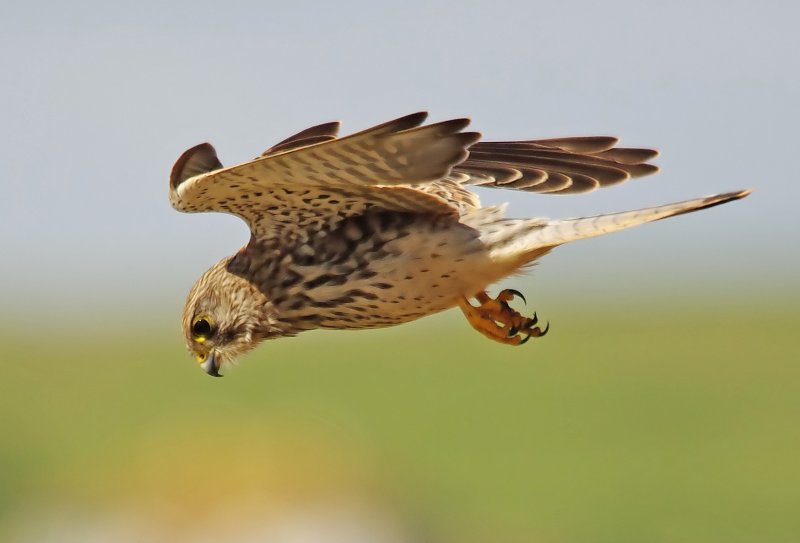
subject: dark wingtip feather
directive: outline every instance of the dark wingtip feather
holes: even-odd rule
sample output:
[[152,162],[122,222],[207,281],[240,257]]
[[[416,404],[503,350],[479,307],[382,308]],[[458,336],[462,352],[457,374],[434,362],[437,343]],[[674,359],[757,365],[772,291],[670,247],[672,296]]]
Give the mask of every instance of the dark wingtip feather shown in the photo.
[[406,135],[416,133],[424,133],[427,135],[434,135],[438,137],[448,136],[458,134],[478,135],[476,139],[470,143],[474,143],[480,139],[481,134],[476,132],[468,132],[462,133],[461,131],[469,125],[471,120],[467,118],[458,118],[425,125],[415,125],[411,128],[398,131],[396,135]]
[[607,158],[628,165],[633,165],[642,164],[654,159],[660,155],[659,151],[654,149],[634,148],[613,148],[596,154],[596,156]]
[[174,189],[191,177],[223,168],[214,148],[210,143],[202,143],[193,147],[182,153],[172,168],[170,176],[170,186]]
[[414,113],[383,123],[367,130],[368,131],[376,134],[384,132],[397,132],[417,127],[424,123],[428,116],[428,112],[424,111]]
[[625,165],[625,169],[630,175],[633,178],[643,177],[657,173],[660,171],[660,167],[656,165],[647,163],[641,164]]
[[342,124],[338,121],[332,121],[330,122],[316,125],[301,131],[275,144],[277,146],[294,140],[298,140],[320,136],[336,136],[339,132],[339,128]]
[[[430,126],[442,126],[448,133],[453,134],[461,131],[471,124],[471,120],[468,118],[456,118],[458,119],[453,119],[432,125]],[[471,143],[473,143],[481,138],[481,134],[477,132],[469,132],[463,134],[468,134],[477,135],[477,139]]]
[[261,154],[262,157],[279,153],[315,144],[318,144],[336,139],[336,137],[331,135],[318,135],[297,139],[292,139],[275,145]]
[[334,121],[313,126],[303,130],[279,142],[262,153],[260,156],[265,156],[306,146],[336,139],[340,126],[339,121]]
[[303,130],[277,143],[274,147],[277,147],[293,141],[324,136],[334,137],[337,136],[340,126],[340,122],[334,121],[313,126]]
[[535,140],[529,140],[529,143],[537,144],[549,147],[554,147],[571,152],[583,154],[590,154],[599,153],[610,150],[618,143],[619,139],[611,136],[580,136],[576,137],[554,138]]

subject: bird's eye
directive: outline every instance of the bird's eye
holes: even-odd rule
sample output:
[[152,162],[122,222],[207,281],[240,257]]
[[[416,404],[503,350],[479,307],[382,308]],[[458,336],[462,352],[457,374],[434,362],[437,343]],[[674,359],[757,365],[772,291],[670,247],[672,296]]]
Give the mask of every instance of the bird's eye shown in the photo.
[[198,316],[193,321],[191,330],[192,332],[192,337],[196,342],[202,343],[212,335],[213,331],[212,325],[210,319],[205,316]]

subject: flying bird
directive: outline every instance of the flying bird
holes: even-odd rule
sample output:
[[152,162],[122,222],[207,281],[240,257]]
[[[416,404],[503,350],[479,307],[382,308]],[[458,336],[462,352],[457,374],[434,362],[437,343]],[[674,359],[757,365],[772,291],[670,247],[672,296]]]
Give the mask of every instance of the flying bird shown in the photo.
[[633,211],[564,220],[505,218],[504,206],[482,207],[471,185],[545,194],[576,194],[658,172],[649,162],[659,154],[656,150],[616,147],[618,139],[604,136],[483,143],[478,132],[464,131],[471,121],[462,118],[424,125],[428,114],[421,111],[339,139],[337,121],[308,128],[277,144],[252,161],[225,168],[211,145],[205,142],[184,152],[171,169],[169,196],[173,208],[185,212],[223,211],[243,218],[252,232],[249,244],[207,270],[188,292],[182,322],[187,348],[206,372],[214,376],[263,340],[294,335],[306,330],[379,328],[400,324],[458,306],[472,326],[484,336],[504,344],[518,345],[548,332],[535,315],[524,317],[507,303],[523,294],[508,288],[493,299],[485,290],[492,284],[526,267],[558,245],[721,204],[749,195],[743,190]]

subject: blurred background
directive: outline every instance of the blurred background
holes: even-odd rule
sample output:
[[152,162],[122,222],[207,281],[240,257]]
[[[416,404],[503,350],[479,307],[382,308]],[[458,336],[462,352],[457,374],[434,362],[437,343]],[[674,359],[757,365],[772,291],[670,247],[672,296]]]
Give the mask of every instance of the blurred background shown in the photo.
[[[797,22],[800,10],[796,2],[611,2],[347,2],[293,5],[275,2],[33,2],[4,5],[0,28],[0,184],[0,333],[4,374],[0,387],[0,540],[19,542],[80,541],[454,542],[797,541],[800,500],[800,349],[794,335],[800,323],[800,257],[796,155],[800,117]],[[247,160],[293,132],[324,121],[343,120],[345,134],[424,108],[437,120],[467,115],[488,140],[591,134],[619,135],[625,145],[660,147],[662,174],[590,194],[568,197],[481,191],[485,204],[511,200],[510,215],[564,217],[635,208],[749,187],[756,191],[744,201],[555,250],[528,276],[510,282],[552,326],[549,336],[517,350],[486,341],[455,310],[394,329],[364,332],[314,332],[264,345],[221,381],[206,377],[184,351],[179,320],[185,294],[202,270],[248,241],[246,226],[231,216],[177,214],[167,201],[167,175],[178,154],[202,140],[214,142],[225,165]]]

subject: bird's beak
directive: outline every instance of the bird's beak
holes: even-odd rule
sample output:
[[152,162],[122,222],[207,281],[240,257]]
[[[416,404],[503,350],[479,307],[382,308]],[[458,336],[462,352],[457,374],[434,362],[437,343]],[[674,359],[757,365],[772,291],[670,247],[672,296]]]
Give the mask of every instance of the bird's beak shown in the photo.
[[208,374],[215,377],[222,377],[222,375],[218,372],[219,368],[213,350],[208,353],[205,361],[200,364],[200,367]]

